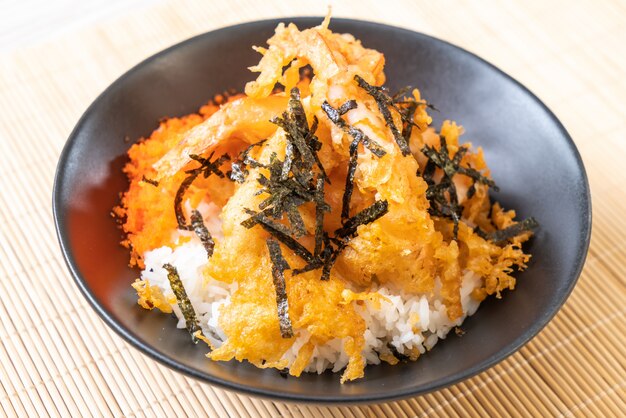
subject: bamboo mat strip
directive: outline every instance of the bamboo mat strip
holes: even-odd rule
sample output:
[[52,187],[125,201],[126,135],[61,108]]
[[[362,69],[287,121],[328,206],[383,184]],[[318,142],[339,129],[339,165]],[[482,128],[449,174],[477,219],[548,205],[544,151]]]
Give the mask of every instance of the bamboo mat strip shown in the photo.
[[467,48],[490,61],[528,86],[558,115],[576,142],[588,170],[594,208],[594,230],[586,267],[573,294],[554,320],[530,343],[502,363],[473,378],[437,392],[399,402],[353,407],[328,407],[272,402],[223,391],[175,373],[133,350],[102,323],[78,293],[62,261],[51,220],[50,198],[52,180],[57,160],[68,133],[91,101],[114,79],[141,59],[195,34],[242,21],[292,15],[320,15],[326,11],[315,2],[269,0],[261,4],[251,0],[209,3],[190,0],[181,2],[165,2],[123,14],[54,41],[0,55],[0,289],[0,407],[3,416],[147,416],[353,417],[396,416],[623,416],[626,409],[626,277],[626,223],[620,221],[626,212],[623,160],[626,155],[626,108],[622,103],[626,93],[626,4],[620,1],[484,2],[457,1],[452,8],[443,2],[399,1],[392,5],[374,1],[342,1],[334,5],[334,15],[380,21],[425,32]]

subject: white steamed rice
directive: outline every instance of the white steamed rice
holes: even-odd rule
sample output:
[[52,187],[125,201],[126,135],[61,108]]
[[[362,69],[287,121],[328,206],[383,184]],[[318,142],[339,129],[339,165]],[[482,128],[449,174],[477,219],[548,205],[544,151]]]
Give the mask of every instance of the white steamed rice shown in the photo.
[[[364,357],[368,364],[380,364],[379,353],[389,353],[388,345],[393,346],[401,355],[415,349],[422,353],[433,348],[439,339],[444,339],[452,328],[461,324],[466,317],[474,314],[480,303],[470,296],[472,290],[481,285],[481,278],[469,271],[464,274],[461,291],[461,299],[464,315],[455,321],[450,320],[436,288],[434,295],[407,295],[402,292],[393,291],[385,287],[380,287],[376,291],[387,298],[389,302],[382,301],[380,309],[376,309],[370,301],[355,306],[366,322]],[[176,267],[187,294],[196,312],[205,336],[218,348],[227,338],[219,326],[219,318],[221,306],[230,304],[230,296],[236,289],[238,285],[212,280],[203,288],[202,268],[206,264],[207,254],[199,240],[193,236],[190,241],[174,249],[163,247],[144,253],[145,268],[141,273],[141,278],[160,287],[166,297],[173,294],[167,276],[167,272],[162,266],[167,263]],[[315,348],[310,362],[305,371],[321,373],[330,367],[334,373],[347,366],[348,357],[343,348],[343,341],[336,339]],[[294,361],[300,348],[307,342],[310,336],[306,330],[296,330],[296,339],[293,345],[283,356],[290,364]],[[171,307],[178,318],[177,328],[185,328],[185,321],[178,306],[175,304]]]

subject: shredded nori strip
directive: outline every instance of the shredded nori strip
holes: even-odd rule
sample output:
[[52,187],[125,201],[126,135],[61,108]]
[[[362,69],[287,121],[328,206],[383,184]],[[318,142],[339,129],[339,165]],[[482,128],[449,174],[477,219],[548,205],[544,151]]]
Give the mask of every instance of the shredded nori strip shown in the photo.
[[330,207],[324,201],[324,178],[318,178],[317,183],[315,197],[315,211],[316,215],[315,222],[315,238],[314,257],[319,257],[322,249],[323,241],[323,229],[324,213],[330,211]]
[[475,183],[471,183],[473,184],[468,188],[466,195],[467,199],[470,199],[475,195],[476,191]]
[[176,268],[170,264],[164,264],[163,268],[167,270],[170,286],[175,296],[180,309],[186,322],[186,330],[190,333],[194,344],[198,344],[198,339],[193,335],[198,331],[202,332],[200,327],[193,307],[187,295],[180,277]]
[[[473,181],[466,194],[468,200],[476,194],[476,183],[484,184],[495,191],[500,191],[493,180],[485,176],[471,166],[465,167],[461,165],[461,161],[469,149],[462,145],[452,159],[450,157],[445,137],[440,134],[440,149],[438,150],[431,146],[426,145],[421,150],[428,160],[421,175],[428,185],[426,196],[431,205],[429,211],[431,215],[450,218],[454,222],[453,233],[456,240],[463,207],[458,203],[457,191],[453,179],[455,175],[460,174],[470,177]],[[474,228],[475,233],[483,238],[493,242],[498,245],[502,245],[524,232],[531,231],[539,227],[538,221],[531,217],[506,228],[489,233],[485,232],[478,227]],[[443,176],[438,184],[434,180],[435,168],[440,168],[443,172]]]
[[[391,96],[392,106],[401,114],[401,108],[397,104],[406,104],[415,105],[415,109],[419,106],[425,106],[430,109],[435,111],[439,111],[434,105],[424,100],[418,101],[413,97],[404,97],[409,91],[413,90],[413,86],[406,86],[401,88],[395,93]],[[403,116],[403,120],[406,122],[408,119]],[[408,114],[413,116],[413,113],[416,109]]]
[[361,143],[379,158],[387,154],[376,142],[372,140],[359,129],[347,124],[341,117],[345,113],[357,107],[356,101],[350,100],[341,105],[339,109],[334,108],[326,101],[322,104],[322,108],[330,120],[353,138],[349,148],[349,153],[350,157],[342,202],[341,218],[343,222],[349,218],[350,204],[354,186],[354,177],[356,170],[358,159],[358,145]]
[[[275,152],[270,157],[268,165],[255,162],[255,167],[262,167],[268,170],[269,174],[260,173],[256,181],[263,187],[257,191],[256,195],[268,195],[258,206],[259,211],[243,209],[251,216],[240,224],[249,229],[258,224],[271,235],[268,245],[275,258],[278,253],[272,248],[279,247],[279,241],[307,263],[302,267],[291,271],[295,275],[322,268],[321,280],[328,280],[333,265],[350,240],[355,237],[358,226],[372,222],[387,213],[388,206],[386,201],[379,201],[350,218],[350,202],[354,185],[354,176],[358,160],[358,147],[361,143],[378,157],[384,156],[386,152],[360,130],[347,124],[340,116],[357,106],[356,101],[350,99],[336,110],[326,102],[322,106],[330,120],[353,138],[350,148],[350,160],[342,204],[342,225],[331,238],[323,228],[325,212],[330,212],[331,208],[324,200],[324,184],[330,182],[318,155],[322,144],[314,134],[319,121],[314,117],[310,128],[300,98],[299,90],[295,88],[290,91],[289,109],[271,121],[284,129],[286,141],[285,156],[282,162]],[[298,241],[307,231],[298,207],[306,203],[313,203],[315,207],[315,245],[312,252]],[[278,264],[285,268],[278,273],[282,274],[290,267]],[[281,298],[277,287],[277,302]],[[247,159],[243,158],[243,163],[248,163]],[[286,217],[287,221],[281,221]]]
[[308,124],[304,110],[300,101],[300,94],[298,88],[293,88],[290,93],[289,107],[289,111],[282,114],[282,117],[274,117],[271,121],[284,129],[291,143],[295,146],[301,155],[302,160],[312,167],[315,162],[312,152],[306,141],[306,137],[309,131]]
[[248,173],[243,163],[238,161],[234,161],[231,165],[231,170],[227,172],[228,178],[233,181],[239,183],[243,183]]
[[[309,126],[300,98],[299,90],[295,87],[290,93],[288,109],[279,117],[275,118],[271,121],[284,129],[287,142],[284,161],[280,160],[275,154],[271,154],[269,165],[263,166],[269,170],[269,177],[262,174],[256,180],[264,187],[257,193],[269,195],[259,205],[260,212],[248,211],[252,216],[241,223],[249,229],[258,223],[277,239],[308,262],[312,262],[315,256],[296,240],[307,233],[304,222],[298,208],[302,203],[313,202],[324,211],[329,210],[329,206],[324,202],[318,191],[319,182],[329,182],[316,152],[322,147],[315,134],[317,119]],[[290,226],[270,220],[270,216],[278,220],[282,219],[286,215]],[[316,181],[314,167],[319,168]]]
[[325,281],[329,280],[330,276],[330,272],[340,253],[344,250],[347,245],[350,238],[346,237],[346,238],[339,240],[336,239],[330,240],[336,243],[336,248],[333,249],[332,247],[328,246],[330,249],[323,253],[324,256],[323,261],[321,280]]
[[214,174],[222,178],[224,177],[224,173],[221,172],[219,168],[222,164],[224,162],[231,158],[226,154],[211,162],[214,153],[210,153],[212,154],[206,159],[194,154],[190,155],[190,158],[200,163],[200,166],[186,171],[187,177],[183,180],[176,193],[174,200],[174,208],[179,230],[195,230],[191,224],[187,224],[182,205],[185,193],[198,176],[203,175],[206,179],[209,175]]
[[389,107],[393,107],[394,103],[392,99],[385,91],[384,87],[373,86],[366,82],[363,78],[356,74],[354,78],[359,86],[367,92],[375,100],[380,111],[383,117],[402,153],[405,157],[411,153],[407,140],[398,129],[393,120]]
[[297,208],[297,206],[294,202],[294,199],[286,199],[285,204],[285,208],[288,219],[292,227],[294,237],[298,238],[306,234],[305,224]]
[[314,258],[310,251],[296,240],[292,236],[290,229],[286,226],[277,222],[273,221],[262,212],[256,213],[254,211],[246,210],[247,213],[252,214],[252,217],[242,222],[243,226],[249,229],[258,224],[277,239],[293,251],[307,262],[313,262]]
[[200,167],[186,171],[186,173],[193,173],[198,172],[198,176],[201,173],[206,179],[209,175],[214,174],[221,178],[225,177],[224,173],[220,171],[219,167],[221,166],[223,162],[230,160],[230,156],[228,154],[224,154],[216,160],[210,161],[214,154],[212,151],[208,158],[204,158],[195,154],[190,154],[189,157],[194,160],[200,163]]
[[341,238],[351,237],[355,234],[358,227],[372,222],[380,218],[388,212],[388,202],[384,200],[377,201],[367,208],[358,213],[344,222],[342,227],[335,231],[335,235]]
[[215,243],[212,237],[205,224],[201,213],[197,210],[193,210],[190,217],[191,225],[195,233],[201,241],[206,251],[209,259],[213,254]]
[[539,227],[539,224],[535,218],[529,217],[506,228],[487,233],[478,228],[474,228],[476,233],[483,238],[491,241],[499,245],[505,244],[509,240],[525,232],[533,231]]
[[159,185],[159,182],[153,179],[150,179],[143,175],[141,180],[146,183],[150,184],[156,187],[160,186]]
[[339,107],[338,111],[339,115],[343,115],[347,113],[349,111],[357,108],[358,106],[356,100],[348,100],[343,104]]
[[282,168],[281,175],[281,180],[285,181],[289,178],[289,173],[291,170],[293,159],[294,147],[292,142],[287,142],[285,150],[285,157]]
[[182,206],[184,195],[199,173],[193,173],[186,177],[183,181],[179,187],[175,196],[174,201],[174,208],[176,217],[178,224],[178,228],[182,230],[190,230],[191,226],[187,224]]
[[460,147],[453,159],[450,158],[445,137],[440,134],[440,148],[438,151],[433,147],[426,145],[421,150],[424,155],[438,167],[443,170],[447,177],[451,178],[456,174],[463,174],[473,179],[475,181],[487,185],[495,191],[499,191],[499,189],[493,180],[486,177],[476,170],[470,167],[463,167],[460,165],[462,158],[468,150],[465,146]]
[[404,140],[407,145],[410,144],[410,139],[412,132],[413,126],[416,124],[412,122],[411,118],[414,114],[418,106],[417,102],[414,101],[409,103],[407,107],[400,113],[403,121],[407,124],[403,128],[402,135]]
[[356,108],[356,102],[352,100],[343,104],[340,108],[340,110],[333,108],[326,100],[322,104],[322,108],[328,117],[336,126],[340,127],[343,131],[351,136],[355,141],[360,142],[374,154],[379,158],[385,155],[386,151],[370,138],[361,130],[350,125],[341,118],[342,114],[352,109]]
[[286,291],[284,274],[285,270],[291,269],[289,265],[282,255],[280,244],[275,240],[270,237],[267,241],[267,245],[272,265],[272,274],[276,297],[277,306],[278,310],[279,324],[282,338],[290,338],[294,336],[291,321],[289,315],[289,306]]
[[354,178],[356,171],[358,159],[358,150],[359,140],[354,139],[350,145],[349,150],[349,155],[350,155],[347,174],[345,184],[344,193],[342,199],[342,207],[341,216],[342,222],[348,219],[350,215],[349,213],[352,194],[354,186]]
[[239,183],[243,183],[248,174],[247,166],[250,165],[254,167],[260,166],[260,164],[253,159],[249,157],[249,154],[253,148],[260,146],[265,143],[268,139],[264,139],[250,145],[244,150],[240,153],[238,157],[231,163],[231,169],[226,173],[229,179],[235,182]]
[[[421,151],[429,159],[422,174],[422,176],[428,185],[426,196],[431,205],[429,211],[431,215],[451,218],[454,224],[453,233],[455,240],[458,234],[458,225],[461,220],[463,207],[459,204],[456,187],[452,177],[458,174],[466,175],[475,181],[468,190],[468,197],[472,197],[475,192],[475,183],[478,182],[486,185],[497,191],[499,190],[494,181],[488,178],[473,168],[460,166],[462,159],[468,150],[467,147],[461,146],[453,158],[450,158],[445,137],[440,134],[440,150],[426,144]],[[436,168],[440,168],[443,172],[443,177],[437,185],[433,179]]]

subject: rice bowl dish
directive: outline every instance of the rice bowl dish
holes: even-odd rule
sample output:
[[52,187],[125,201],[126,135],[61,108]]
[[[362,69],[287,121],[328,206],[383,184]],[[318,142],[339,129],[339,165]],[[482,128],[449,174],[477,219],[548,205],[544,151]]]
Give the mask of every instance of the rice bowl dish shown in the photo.
[[364,47],[351,36],[331,33],[326,20],[321,26],[301,31],[292,25],[278,27],[256,69],[261,75],[246,86],[245,95],[230,93],[215,98],[197,114],[164,120],[154,134],[130,148],[126,171],[131,183],[115,211],[128,238],[123,243],[131,250],[131,265],[141,268],[140,279],[134,283],[142,307],[176,314],[179,328],[187,328],[195,340],[203,340],[210,349],[208,355],[213,361],[246,360],[257,366],[276,368],[297,376],[304,372],[342,371],[342,382],[364,377],[365,365],[416,360],[476,311],[482,299],[515,287],[514,270],[524,268],[530,256],[520,248],[537,224],[532,218],[517,223],[514,211],[506,211],[490,200],[489,189],[496,190],[481,152],[459,142],[463,128],[448,120],[436,131],[427,112],[436,110],[413,88],[395,95],[384,90],[384,55]]

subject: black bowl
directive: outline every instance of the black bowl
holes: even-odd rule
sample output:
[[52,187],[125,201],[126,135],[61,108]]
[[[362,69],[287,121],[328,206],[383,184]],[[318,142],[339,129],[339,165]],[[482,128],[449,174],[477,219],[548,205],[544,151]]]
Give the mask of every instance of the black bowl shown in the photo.
[[167,366],[217,386],[249,394],[283,400],[331,403],[373,402],[406,397],[441,388],[481,372],[512,354],[539,332],[557,312],[573,288],[584,263],[591,230],[591,203],[585,171],[574,143],[554,115],[527,89],[493,66],[465,50],[426,35],[375,23],[334,18],[330,27],[336,32],[351,32],[367,46],[382,51],[386,55],[388,84],[392,89],[411,84],[419,87],[426,98],[441,110],[433,113],[437,125],[445,118],[455,119],[466,128],[465,138],[484,148],[493,176],[502,190],[495,196],[506,208],[515,208],[521,217],[536,216],[542,227],[527,249],[534,255],[527,271],[518,275],[518,288],[500,300],[491,297],[463,326],[467,333],[462,338],[452,335],[416,362],[395,366],[367,367],[366,378],[341,386],[338,374],[306,375],[285,380],[274,370],[260,370],[246,363],[209,361],[205,357],[206,347],[192,345],[185,330],[176,330],[171,316],[146,312],[138,306],[130,284],[139,273],[127,267],[128,252],[119,245],[120,233],[109,213],[128,183],[121,171],[130,143],[125,139],[149,135],[161,117],[185,115],[194,111],[216,93],[232,87],[241,90],[245,82],[255,77],[246,69],[260,58],[250,47],[264,44],[280,21],[295,22],[300,28],[318,25],[322,18],[294,18],[247,23],[203,34],[172,47],[140,63],[113,83],[87,110],[68,139],[59,162],[54,185],[53,207],[58,236],[66,262],[81,292],[104,321],[132,345]]

